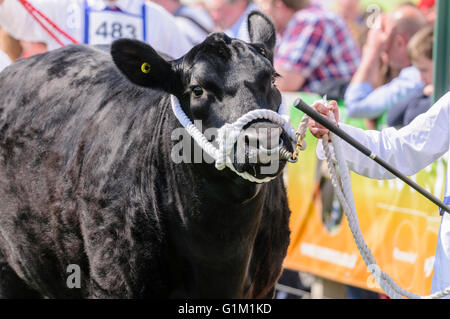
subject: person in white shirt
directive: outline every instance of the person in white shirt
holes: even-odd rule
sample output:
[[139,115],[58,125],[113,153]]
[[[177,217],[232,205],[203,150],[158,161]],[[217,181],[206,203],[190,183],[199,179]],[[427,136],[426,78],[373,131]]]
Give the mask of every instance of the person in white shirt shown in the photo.
[[[450,204],[450,152],[448,152],[450,148],[450,91],[440,99],[425,113],[419,115],[409,124],[398,130],[392,127],[386,128],[381,131],[363,130],[342,123],[338,124],[341,129],[363,144],[379,157],[392,165],[405,175],[409,176],[416,173],[447,153],[447,171],[444,204]],[[450,286],[450,213],[441,211],[442,216],[436,251],[431,293],[441,291]],[[389,179],[395,177],[381,166],[367,157],[347,143],[341,143],[342,152],[350,169],[358,174],[372,178],[381,179]],[[329,111],[332,111],[338,123],[339,113],[336,101],[332,101],[326,106],[317,101],[312,107],[330,119]],[[308,125],[311,132],[315,137],[320,138],[327,134],[328,130],[310,118]],[[321,159],[325,159],[322,143],[320,139],[317,148],[317,156]]]
[[[172,15],[158,5],[144,0],[29,0],[30,3],[44,14],[53,22],[78,42],[93,45],[106,45],[119,38],[133,38],[147,42],[157,50],[174,58],[178,58],[187,52],[191,47],[190,43],[178,28]],[[47,43],[47,50],[55,49],[61,46],[50,35],[17,0],[0,0],[0,26],[15,38],[22,40]],[[50,27],[51,31],[66,45],[72,42]]]
[[174,16],[177,24],[181,32],[183,32],[192,45],[200,44],[214,29],[214,23],[208,13],[201,8],[193,5],[187,5],[183,4],[178,0],[151,0],[161,6]]
[[11,61],[9,57],[6,53],[1,50],[0,51],[0,72],[11,63]]
[[212,18],[218,29],[233,38],[237,38],[246,42],[250,42],[247,23],[247,18],[250,12],[260,9],[250,0],[210,0],[208,3],[208,9]]

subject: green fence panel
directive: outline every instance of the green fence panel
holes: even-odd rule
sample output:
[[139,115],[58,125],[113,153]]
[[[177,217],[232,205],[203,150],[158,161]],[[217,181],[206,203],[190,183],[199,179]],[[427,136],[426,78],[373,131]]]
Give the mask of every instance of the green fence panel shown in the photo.
[[435,24],[433,56],[434,63],[433,78],[434,89],[433,96],[433,103],[437,101],[441,97],[448,91],[449,83],[450,35],[450,0],[437,0],[437,18]]

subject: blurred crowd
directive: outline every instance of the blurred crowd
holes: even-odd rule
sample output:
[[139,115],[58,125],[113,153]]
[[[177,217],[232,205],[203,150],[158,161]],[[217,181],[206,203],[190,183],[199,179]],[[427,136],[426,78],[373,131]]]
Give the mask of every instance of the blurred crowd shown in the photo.
[[434,0],[422,0],[402,3],[393,12],[383,12],[376,5],[364,8],[359,0],[195,0],[184,2],[172,0],[0,0],[0,70],[17,59],[27,57],[73,43],[83,43],[95,45],[109,45],[115,38],[130,37],[148,42],[156,49],[174,58],[180,57],[192,47],[205,39],[211,32],[222,31],[233,37],[248,41],[249,37],[246,22],[247,15],[254,10],[259,10],[267,14],[274,22],[278,35],[274,60],[275,68],[280,75],[276,84],[281,91],[300,91],[327,94],[329,98],[341,100],[345,106],[349,117],[363,118],[368,128],[375,129],[377,121],[384,115],[388,125],[397,127],[408,124],[417,115],[427,110],[431,105],[433,70],[432,52],[433,48],[433,27],[436,14]]

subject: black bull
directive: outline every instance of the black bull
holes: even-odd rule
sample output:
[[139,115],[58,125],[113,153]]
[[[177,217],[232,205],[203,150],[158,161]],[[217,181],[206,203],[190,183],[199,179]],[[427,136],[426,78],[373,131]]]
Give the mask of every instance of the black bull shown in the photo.
[[[119,40],[112,48],[113,62],[110,55],[86,46],[71,46],[17,62],[0,74],[0,297],[100,298],[187,297],[272,297],[289,241],[289,208],[281,176],[266,184],[258,185],[244,180],[227,169],[218,172],[211,164],[173,163],[170,154],[175,142],[171,140],[171,132],[180,125],[172,113],[168,93],[177,95],[189,116],[201,118],[208,126],[222,125],[255,108],[277,109],[281,96],[272,83],[272,58],[275,35],[273,25],[263,16],[254,13],[249,19],[252,44],[230,39],[222,34],[214,34],[177,62],[166,62],[151,48],[135,41]],[[76,265],[81,271],[79,288],[68,286],[69,265]],[[151,63],[148,79],[140,68],[144,60]],[[199,79],[207,65],[206,79]],[[117,67],[135,84],[125,78]]]

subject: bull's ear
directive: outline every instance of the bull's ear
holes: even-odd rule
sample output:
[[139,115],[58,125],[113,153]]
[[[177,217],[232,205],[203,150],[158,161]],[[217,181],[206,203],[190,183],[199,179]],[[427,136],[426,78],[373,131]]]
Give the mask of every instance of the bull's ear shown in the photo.
[[273,22],[264,14],[258,11],[252,11],[248,16],[248,27],[250,39],[252,43],[259,43],[263,44],[270,55],[270,57],[273,57],[273,52],[276,42],[276,31]]
[[111,55],[114,62],[120,71],[132,82],[137,85],[145,87],[161,89],[169,93],[177,94],[180,83],[179,77],[176,74],[173,62],[167,61],[150,46],[141,41],[126,39],[121,39],[112,43],[111,48]]

